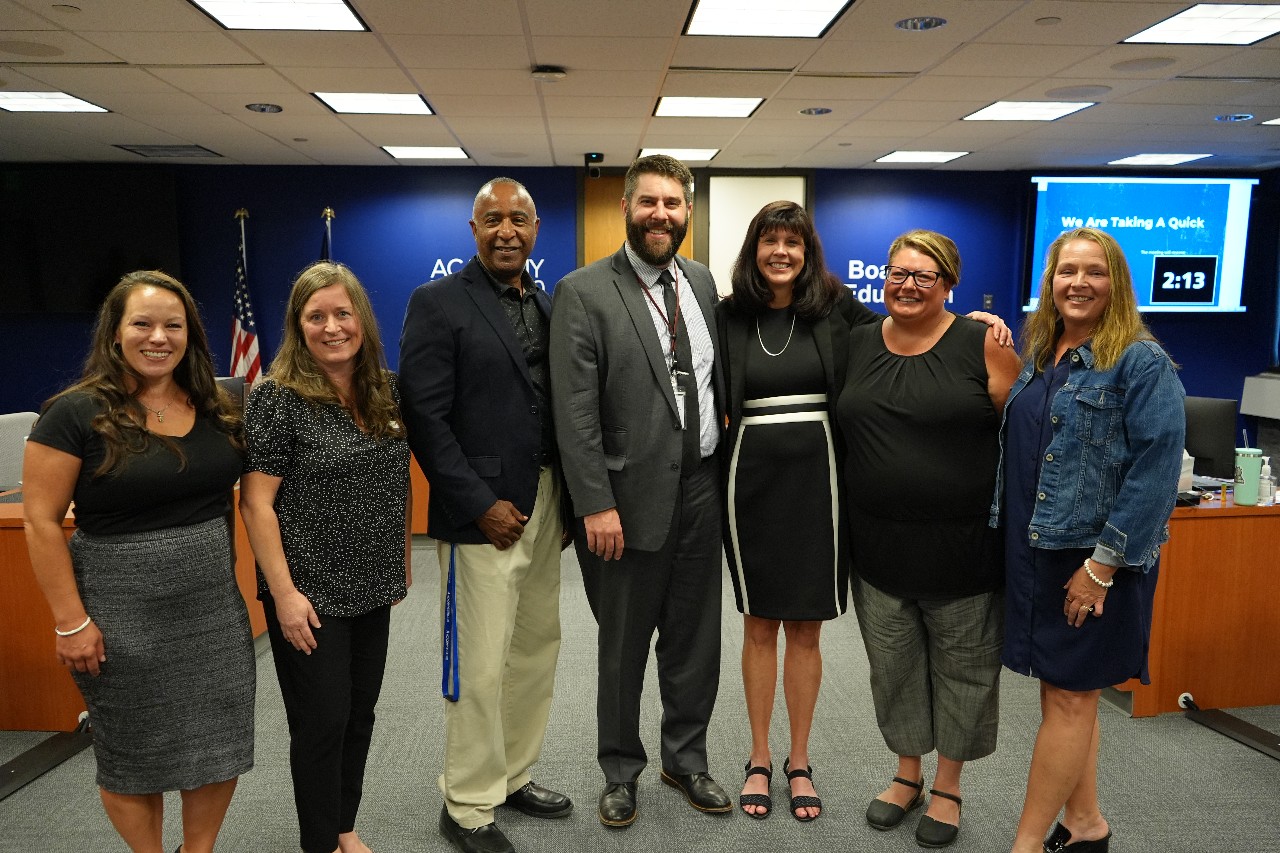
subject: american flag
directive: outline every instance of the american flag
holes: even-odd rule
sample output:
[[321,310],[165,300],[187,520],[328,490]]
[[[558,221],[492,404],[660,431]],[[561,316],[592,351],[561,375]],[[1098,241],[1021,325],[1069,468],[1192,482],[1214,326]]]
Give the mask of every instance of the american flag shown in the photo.
[[245,244],[242,218],[241,223],[241,238],[235,271],[234,314],[231,371],[231,376],[243,376],[249,385],[256,381],[260,373],[261,363],[253,311],[247,286]]

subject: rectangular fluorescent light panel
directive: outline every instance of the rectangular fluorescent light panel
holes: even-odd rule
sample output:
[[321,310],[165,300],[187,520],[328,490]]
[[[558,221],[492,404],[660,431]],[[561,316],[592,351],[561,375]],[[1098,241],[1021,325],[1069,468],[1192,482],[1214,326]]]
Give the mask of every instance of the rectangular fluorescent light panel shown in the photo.
[[946,163],[966,155],[971,152],[943,151],[913,151],[903,150],[892,152],[878,159],[874,162],[883,163]]
[[1261,124],[1266,125],[1280,125],[1280,116],[1278,118],[1261,122]]
[[1109,161],[1108,165],[1160,166],[1171,166],[1202,159],[1212,156],[1208,154],[1163,154],[1150,153],[1135,155],[1117,160]]
[[388,114],[411,115],[434,115],[429,106],[419,94],[363,93],[338,93],[316,92],[313,95],[322,101],[336,113],[345,114]]
[[667,96],[659,99],[654,115],[660,117],[749,117],[764,99],[756,97],[745,98],[723,97],[673,97]]
[[189,0],[225,28],[232,30],[364,31],[366,27],[343,0]]
[[644,157],[657,154],[664,154],[684,162],[701,162],[710,161],[718,154],[720,149],[714,148],[645,148],[641,150],[639,156]]
[[1210,4],[1198,4],[1124,40],[1126,43],[1251,45],[1280,32],[1280,5]]
[[144,157],[153,158],[219,158],[223,156],[200,145],[188,144],[175,144],[171,145],[155,144],[138,144],[134,145],[118,144],[113,146]]
[[740,0],[699,0],[685,30],[684,35],[821,38],[852,0],[806,0],[802,3],[789,3],[784,0],[755,0],[745,3]]
[[110,111],[96,105],[62,92],[0,92],[0,108],[12,112],[88,112],[105,113]]
[[384,150],[396,159],[469,159],[466,153],[461,147],[413,146],[382,146]]
[[1095,102],[1034,102],[1000,101],[963,118],[967,121],[1051,121],[1095,105]]

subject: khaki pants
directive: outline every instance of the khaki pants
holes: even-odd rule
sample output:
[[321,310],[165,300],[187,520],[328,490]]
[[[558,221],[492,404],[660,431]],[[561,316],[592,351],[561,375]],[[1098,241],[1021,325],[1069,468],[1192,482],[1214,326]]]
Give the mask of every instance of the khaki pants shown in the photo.
[[559,483],[552,468],[542,468],[533,512],[519,541],[504,551],[491,545],[438,543],[441,572],[441,612],[443,617],[450,553],[454,548],[460,690],[458,702],[445,701],[446,742],[444,771],[437,780],[451,818],[465,829],[491,824],[495,807],[530,780],[529,770],[539,757],[551,703],[560,638],[559,604],[561,535]]

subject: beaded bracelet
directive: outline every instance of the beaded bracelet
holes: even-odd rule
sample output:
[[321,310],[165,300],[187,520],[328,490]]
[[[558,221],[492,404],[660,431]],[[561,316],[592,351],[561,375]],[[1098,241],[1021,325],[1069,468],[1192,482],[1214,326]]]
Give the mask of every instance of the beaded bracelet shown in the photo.
[[1086,557],[1083,567],[1091,580],[1101,588],[1108,589],[1112,587],[1115,583],[1114,579],[1105,583],[1093,572],[1090,560]]
[[89,625],[92,619],[87,615],[85,621],[76,628],[66,631],[59,630],[55,624],[55,634],[60,637],[68,637],[76,634],[84,630]]

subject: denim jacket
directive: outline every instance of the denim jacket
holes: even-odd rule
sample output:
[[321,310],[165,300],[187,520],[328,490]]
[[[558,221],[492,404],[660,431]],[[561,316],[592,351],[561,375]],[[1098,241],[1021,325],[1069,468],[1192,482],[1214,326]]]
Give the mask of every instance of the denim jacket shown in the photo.
[[[1056,393],[1049,408],[1054,432],[1043,457],[1036,489],[1037,501],[1027,533],[1029,547],[1051,549],[1094,548],[1094,560],[1146,572],[1156,563],[1160,547],[1168,538],[1167,522],[1175,503],[1185,434],[1184,389],[1167,354],[1152,340],[1130,343],[1115,366],[1107,370],[1096,369],[1089,341],[1070,353],[1072,363],[1066,384]],[[1005,431],[1002,426],[1000,460],[990,518],[993,527],[999,524],[1003,492]],[[1005,407],[1005,419],[1014,398],[1035,376],[1034,364],[1026,365],[1013,386]]]

